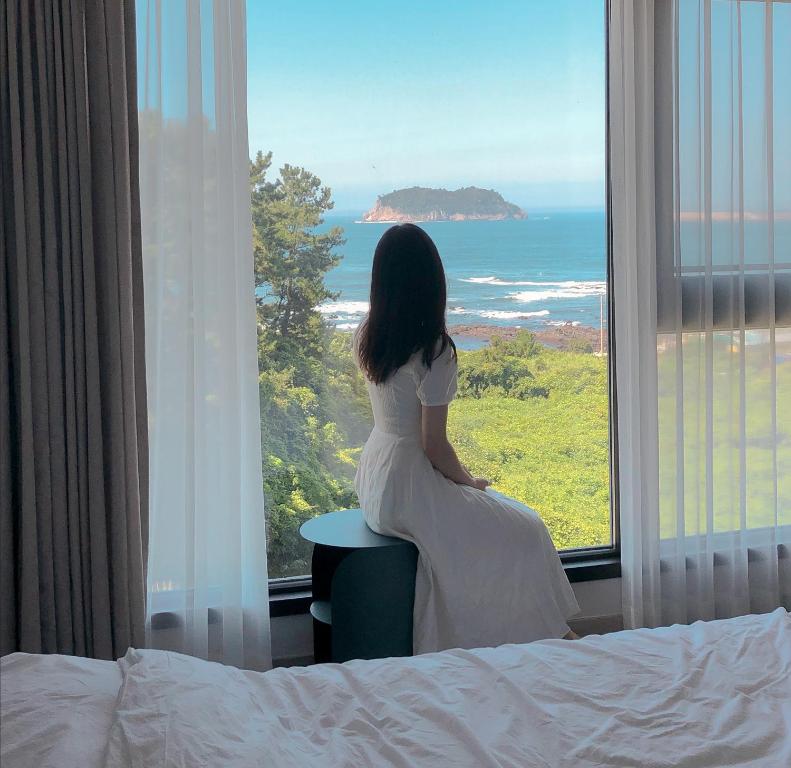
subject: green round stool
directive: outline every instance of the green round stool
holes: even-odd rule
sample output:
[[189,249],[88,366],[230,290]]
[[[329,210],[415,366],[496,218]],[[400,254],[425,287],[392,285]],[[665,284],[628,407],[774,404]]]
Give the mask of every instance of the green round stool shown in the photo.
[[314,631],[314,657],[316,662],[343,662],[353,659],[368,659],[413,655],[412,640],[414,595],[418,550],[413,544],[404,540],[375,533],[365,523],[361,510],[353,509],[323,514],[304,523],[300,529],[301,536],[314,544],[312,559],[313,601],[310,608]]

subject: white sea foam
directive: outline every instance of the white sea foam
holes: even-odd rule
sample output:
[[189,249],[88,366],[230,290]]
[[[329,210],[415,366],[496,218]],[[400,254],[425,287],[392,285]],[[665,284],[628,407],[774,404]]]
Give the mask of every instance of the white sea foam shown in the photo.
[[528,319],[534,317],[544,317],[550,314],[550,311],[545,309],[533,311],[493,310],[482,310],[468,309],[461,306],[448,308],[448,315],[465,315],[497,320],[505,320]]
[[545,321],[546,325],[555,327],[570,326],[576,327],[581,325],[581,321],[550,320]]
[[368,302],[358,301],[341,301],[337,302],[331,302],[319,305],[316,309],[322,314],[333,315],[341,314],[348,315],[360,315],[365,314],[368,310],[369,306]]
[[544,290],[521,291],[508,294],[510,299],[524,303],[543,301],[550,299],[575,299],[584,297],[604,295],[606,291],[606,284],[602,281],[569,281],[565,283],[546,283],[542,286],[553,286]]
[[[463,282],[486,285],[491,285],[512,287],[539,287],[549,289],[553,289],[552,293],[567,292],[561,296],[550,296],[550,298],[568,298],[580,296],[599,295],[605,293],[606,285],[605,281],[510,281],[501,279],[493,276],[479,277],[461,278]],[[539,297],[542,292],[520,292],[520,294],[511,294],[512,297],[529,293]]]
[[550,314],[549,310],[544,309],[532,312],[506,311],[488,310],[477,312],[479,316],[489,319],[509,320],[526,319],[533,317],[544,317]]

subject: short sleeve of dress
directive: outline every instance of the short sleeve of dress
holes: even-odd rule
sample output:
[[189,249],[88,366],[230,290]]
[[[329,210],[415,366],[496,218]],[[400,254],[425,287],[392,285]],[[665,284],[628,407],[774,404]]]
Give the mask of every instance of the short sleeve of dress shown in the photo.
[[417,388],[417,394],[421,403],[426,406],[436,406],[450,404],[455,396],[457,389],[457,360],[453,348],[448,344],[441,354],[432,363],[431,367],[427,370],[421,366],[423,374]]

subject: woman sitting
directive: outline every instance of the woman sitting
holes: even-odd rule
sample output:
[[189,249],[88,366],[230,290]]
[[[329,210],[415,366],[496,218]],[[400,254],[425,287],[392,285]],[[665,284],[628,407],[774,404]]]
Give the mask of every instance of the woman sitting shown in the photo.
[[414,653],[430,652],[453,647],[469,648],[573,636],[565,620],[580,610],[549,534],[538,514],[528,506],[490,490],[488,480],[472,476],[459,460],[445,433],[449,406],[457,390],[457,359],[455,345],[445,329],[446,279],[437,246],[423,230],[409,223],[391,227],[379,241],[374,255],[369,313],[355,336],[356,357],[367,381],[375,425],[361,456],[355,485],[368,526],[379,533],[397,536],[415,543],[419,551],[414,618]]

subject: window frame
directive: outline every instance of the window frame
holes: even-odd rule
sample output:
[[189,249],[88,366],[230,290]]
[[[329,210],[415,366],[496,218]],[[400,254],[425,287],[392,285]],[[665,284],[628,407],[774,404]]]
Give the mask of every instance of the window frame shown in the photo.
[[[617,395],[615,383],[615,310],[612,287],[612,193],[610,167],[610,34],[610,0],[601,0],[604,6],[605,110],[605,225],[607,312],[607,344],[609,419],[610,544],[564,549],[558,553],[569,580],[575,582],[617,578],[621,576],[617,420]],[[270,613],[272,617],[293,615],[308,612],[311,600],[312,575],[269,578]]]

